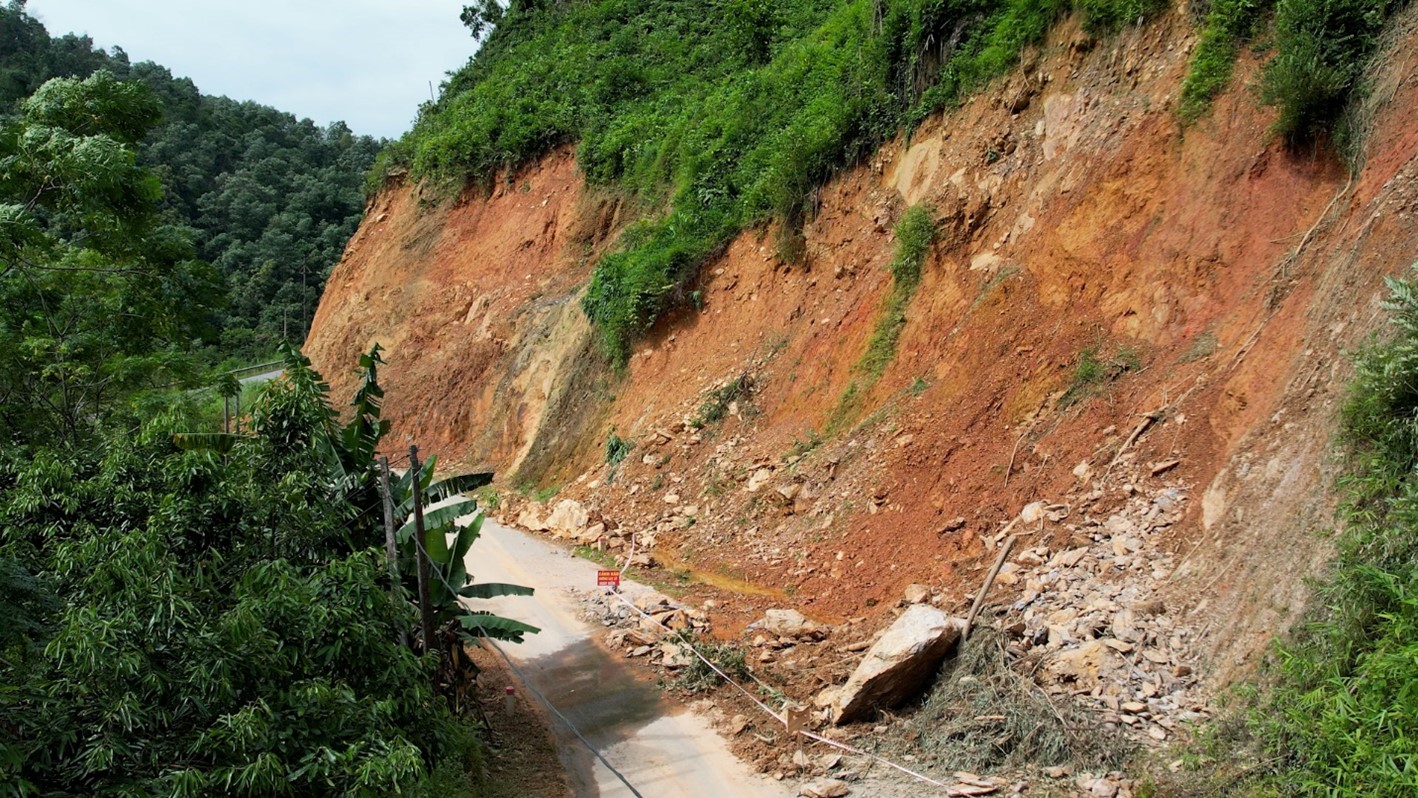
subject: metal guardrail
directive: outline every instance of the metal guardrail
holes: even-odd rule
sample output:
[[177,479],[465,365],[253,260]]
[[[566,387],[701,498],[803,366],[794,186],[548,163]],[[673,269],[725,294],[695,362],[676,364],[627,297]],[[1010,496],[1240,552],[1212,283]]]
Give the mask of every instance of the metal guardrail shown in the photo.
[[265,363],[251,365],[231,370],[227,373],[233,376],[237,376],[248,373],[262,373],[271,370],[284,364],[284,360],[278,360]]

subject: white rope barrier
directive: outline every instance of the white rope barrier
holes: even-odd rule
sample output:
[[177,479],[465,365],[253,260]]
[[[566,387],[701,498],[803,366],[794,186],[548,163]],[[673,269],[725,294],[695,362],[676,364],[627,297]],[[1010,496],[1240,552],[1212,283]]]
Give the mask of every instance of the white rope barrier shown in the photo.
[[[950,790],[951,786],[874,754],[844,743],[801,728],[798,733],[810,739],[857,755],[864,756],[923,782]],[[771,709],[745,687],[739,684],[696,648],[689,640],[685,639],[681,630],[678,634],[682,643],[697,657],[729,684],[747,697],[763,711],[777,722],[786,725],[786,719]],[[617,591],[610,593],[628,607],[643,617],[657,623],[654,618],[629,601]]]

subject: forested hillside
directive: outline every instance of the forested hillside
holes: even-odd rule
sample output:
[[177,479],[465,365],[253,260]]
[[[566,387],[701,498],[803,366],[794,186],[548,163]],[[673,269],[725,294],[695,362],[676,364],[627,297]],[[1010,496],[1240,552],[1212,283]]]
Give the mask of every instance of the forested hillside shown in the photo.
[[267,106],[202,94],[193,81],[152,62],[133,63],[118,46],[107,52],[83,35],[53,36],[17,1],[0,8],[0,114],[13,113],[18,103],[51,77],[85,77],[101,69],[148,86],[159,103],[159,122],[137,146],[139,163],[152,169],[161,183],[166,221],[192,229],[197,257],[215,266],[225,287],[225,297],[213,304],[205,340],[221,358],[271,355],[279,341],[301,341],[329,271],[359,222],[363,204],[362,182],[381,145],[371,137],[354,135],[341,121],[325,127]]

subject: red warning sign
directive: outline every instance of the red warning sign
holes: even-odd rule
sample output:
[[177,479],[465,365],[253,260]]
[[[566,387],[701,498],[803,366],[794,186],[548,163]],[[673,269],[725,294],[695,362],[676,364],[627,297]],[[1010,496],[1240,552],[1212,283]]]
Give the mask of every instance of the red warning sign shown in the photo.
[[615,570],[598,570],[598,586],[619,588],[621,579],[621,573]]

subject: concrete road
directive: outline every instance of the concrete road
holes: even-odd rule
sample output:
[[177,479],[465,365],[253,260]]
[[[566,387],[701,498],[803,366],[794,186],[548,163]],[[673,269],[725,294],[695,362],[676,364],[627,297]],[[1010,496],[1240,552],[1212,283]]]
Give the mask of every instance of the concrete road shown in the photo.
[[275,379],[283,374],[284,369],[277,369],[241,378],[237,381],[242,384],[260,384]]
[[[488,521],[467,557],[467,569],[477,582],[509,582],[535,587],[536,597],[510,597],[475,602],[476,606],[541,627],[521,645],[504,644],[504,649],[536,688],[581,731],[645,798],[786,798],[792,795],[786,786],[757,775],[730,753],[724,741],[701,717],[668,704],[657,687],[619,657],[609,654],[596,643],[601,628],[580,619],[577,602],[567,589],[595,589],[597,566],[523,533]],[[592,756],[560,720],[548,718],[558,738],[561,755],[580,796],[632,796],[618,778]],[[621,588],[630,600],[651,588],[627,581]]]

